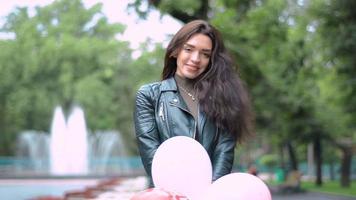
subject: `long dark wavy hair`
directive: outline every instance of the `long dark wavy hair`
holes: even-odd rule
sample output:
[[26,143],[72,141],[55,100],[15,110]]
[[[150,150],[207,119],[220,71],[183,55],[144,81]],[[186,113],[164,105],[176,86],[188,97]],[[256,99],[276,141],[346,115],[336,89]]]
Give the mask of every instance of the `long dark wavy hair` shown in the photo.
[[226,130],[231,134],[240,142],[244,139],[253,134],[252,120],[253,120],[248,94],[239,76],[234,71],[234,63],[231,57],[228,53],[225,47],[219,32],[207,22],[203,20],[194,20],[181,28],[174,36],[167,47],[162,75],[162,80],[172,77],[175,73],[177,68],[177,57],[183,46],[192,36],[199,33],[208,36],[212,42],[212,52],[209,64],[206,70],[197,79],[195,86],[199,100],[200,109],[205,113],[207,117],[215,123],[217,127]]

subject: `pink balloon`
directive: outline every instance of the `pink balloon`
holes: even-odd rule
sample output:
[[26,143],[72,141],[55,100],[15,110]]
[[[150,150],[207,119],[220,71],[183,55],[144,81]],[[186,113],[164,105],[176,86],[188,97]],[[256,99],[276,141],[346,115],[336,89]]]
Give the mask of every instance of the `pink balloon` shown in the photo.
[[206,189],[211,185],[212,179],[212,168],[210,159],[204,147],[198,142],[190,137],[182,136],[177,136],[169,139],[162,143],[157,150],[154,156],[152,164],[152,176],[155,187],[162,188],[162,189],[186,196],[190,199],[193,200],[197,199],[199,195],[203,194]]
[[231,173],[220,178],[215,181],[210,187],[207,191],[206,196],[202,199],[209,200],[268,200],[272,200],[271,194],[266,184],[259,178],[253,175],[246,173]]

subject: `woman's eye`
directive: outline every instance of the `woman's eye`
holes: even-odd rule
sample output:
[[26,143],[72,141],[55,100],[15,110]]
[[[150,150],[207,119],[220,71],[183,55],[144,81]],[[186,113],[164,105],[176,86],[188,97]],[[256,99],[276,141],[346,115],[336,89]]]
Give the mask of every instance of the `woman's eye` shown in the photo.
[[203,55],[205,56],[203,57],[210,58],[210,54],[204,53]]
[[184,48],[185,51],[190,52],[192,49],[188,47]]

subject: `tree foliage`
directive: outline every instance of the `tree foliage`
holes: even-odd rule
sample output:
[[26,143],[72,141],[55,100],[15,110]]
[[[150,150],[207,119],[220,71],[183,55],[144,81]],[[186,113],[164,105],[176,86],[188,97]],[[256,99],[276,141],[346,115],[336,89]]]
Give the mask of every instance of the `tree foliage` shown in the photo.
[[[136,0],[129,6],[144,18],[153,9],[157,9],[163,14],[168,14],[185,23],[194,19],[207,19],[220,30],[226,45],[236,62],[236,69],[246,83],[251,95],[255,111],[258,136],[257,141],[268,141],[270,148],[265,152],[271,154],[288,149],[289,163],[282,159],[280,164],[296,169],[299,162],[306,160],[305,152],[309,143],[314,144],[315,158],[317,165],[317,184],[322,184],[321,167],[323,160],[330,161],[338,154],[324,154],[338,148],[341,164],[342,186],[349,186],[349,182],[352,151],[355,147],[356,101],[355,72],[356,54],[356,21],[355,2],[348,0],[335,1],[319,0],[312,1],[282,0],[215,0],[183,1],[161,0],[156,1]],[[7,50],[0,53],[0,129],[3,133],[0,152],[11,152],[11,145],[18,131],[25,129],[48,130],[54,106],[59,104],[64,106],[67,112],[75,103],[83,106],[86,113],[88,124],[91,130],[108,129],[120,129],[132,151],[135,152],[132,124],[132,111],[135,93],[140,85],[159,79],[162,67],[164,49],[158,44],[154,51],[150,51],[149,41],[141,47],[142,54],[138,59],[133,59],[127,42],[118,41],[115,36],[123,32],[125,27],[119,24],[110,24],[102,13],[100,3],[88,9],[78,0],[60,0],[48,6],[38,7],[32,17],[26,8],[18,8],[8,16],[2,32],[13,33],[14,39],[0,40],[0,48]]]
[[[0,92],[0,125],[4,141],[1,141],[0,150],[1,154],[11,154],[15,138],[20,131],[29,129],[49,132],[50,125],[54,108],[58,104],[64,107],[67,115],[72,106],[79,104],[84,109],[90,130],[109,129],[117,129],[121,130],[125,127],[129,126],[127,122],[120,120],[121,114],[120,109],[125,108],[122,89],[117,86],[124,77],[122,71],[128,70],[131,62],[131,53],[127,42],[121,42],[116,39],[116,35],[124,32],[124,26],[120,24],[109,24],[106,18],[101,11],[101,5],[97,4],[88,9],[78,0],[61,0],[44,7],[37,7],[33,17],[27,8],[18,8],[9,15],[1,31],[13,34],[15,38],[0,41],[0,47],[7,50],[0,53]],[[132,134],[127,129],[125,130],[126,135]]]
[[[265,138],[270,140],[272,146],[277,147],[283,146],[289,149],[290,166],[297,169],[299,161],[297,146],[306,148],[308,143],[314,143],[315,158],[317,165],[317,184],[322,184],[321,167],[323,160],[327,155],[322,155],[324,141],[342,141],[336,143],[341,149],[345,147],[345,138],[351,148],[355,143],[355,96],[355,33],[355,2],[347,0],[337,1],[327,1],[323,0],[311,1],[256,0],[250,1],[238,0],[196,1],[184,7],[172,4],[170,0],[152,1],[135,0],[135,5],[140,5],[144,2],[148,3],[147,9],[140,9],[141,13],[149,12],[153,7],[170,15],[183,22],[187,22],[193,19],[207,19],[221,31],[226,44],[236,61],[238,66],[237,70],[246,82],[251,93],[256,115],[256,124],[259,135],[263,134]],[[206,12],[200,12],[203,5],[207,5]],[[343,158],[342,166],[350,166]],[[350,169],[342,167],[346,173]],[[344,151],[343,156],[349,153]],[[273,151],[279,151],[278,147]],[[300,156],[303,160],[306,156]]]

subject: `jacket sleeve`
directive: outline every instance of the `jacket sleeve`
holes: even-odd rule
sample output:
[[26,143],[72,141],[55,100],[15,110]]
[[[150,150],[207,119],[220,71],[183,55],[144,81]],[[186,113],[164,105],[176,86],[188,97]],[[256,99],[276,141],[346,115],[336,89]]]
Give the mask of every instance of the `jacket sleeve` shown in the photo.
[[213,168],[213,181],[214,181],[223,176],[227,174],[231,173],[232,168],[234,159],[234,151],[236,144],[236,139],[230,134],[226,132],[221,132],[218,136],[217,143],[214,152],[212,160]]
[[136,99],[136,104],[134,114],[134,119],[136,136],[138,147],[142,162],[144,166],[146,172],[150,180],[150,186],[153,187],[151,172],[151,168],[153,157],[160,143],[159,135],[155,118],[155,101],[151,98],[155,97],[151,94],[151,89],[147,86],[142,88],[137,92]]

